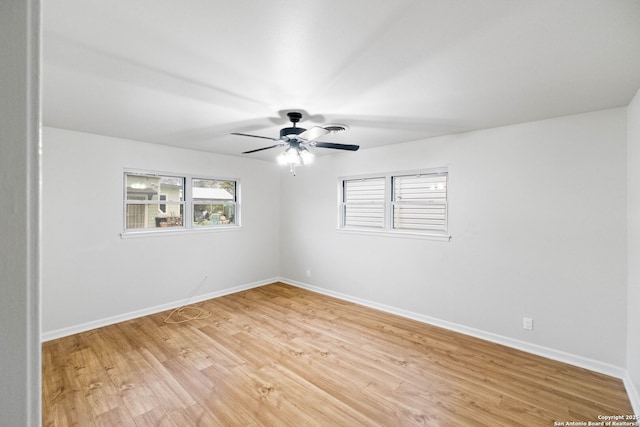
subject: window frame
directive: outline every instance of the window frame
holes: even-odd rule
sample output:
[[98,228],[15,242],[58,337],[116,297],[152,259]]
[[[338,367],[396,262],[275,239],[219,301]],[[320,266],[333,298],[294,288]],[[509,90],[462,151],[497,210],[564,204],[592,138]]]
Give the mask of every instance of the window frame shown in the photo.
[[[132,169],[124,169],[123,173],[122,218],[122,230],[120,234],[121,238],[142,237],[172,234],[184,234],[199,233],[211,231],[228,231],[241,229],[241,180],[236,178],[172,172]],[[170,227],[135,228],[127,229],[127,205],[148,205],[167,206],[178,202],[170,200],[160,200],[160,194],[165,192],[158,192],[158,200],[151,203],[127,200],[127,176],[169,177],[182,179],[183,185],[183,194],[181,203],[182,209],[182,225]],[[233,182],[235,187],[234,216],[234,223],[210,225],[203,226],[194,224],[193,214],[194,210],[194,204],[198,204],[198,200],[193,200],[193,184],[195,180],[228,181]]]
[[[450,241],[451,237],[449,233],[449,173],[447,167],[378,173],[352,176],[342,176],[338,178],[338,194],[337,231],[345,233],[397,237],[418,238],[431,240]],[[394,206],[399,205],[394,199],[394,178],[408,176],[425,175],[444,176],[446,180],[446,196],[443,202],[439,202],[444,206],[444,230],[425,230],[394,228]],[[348,204],[345,200],[345,182],[376,179],[384,179],[384,189],[383,228],[344,225],[346,219],[345,214]]]
[[[386,227],[387,207],[386,200],[387,196],[386,191],[386,179],[382,176],[373,175],[375,176],[362,177],[351,179],[342,179],[341,184],[341,216],[340,225],[344,228],[362,230],[384,230]],[[351,182],[366,182],[377,181],[382,180],[383,191],[381,200],[378,200],[378,197],[365,201],[347,201],[346,183]],[[348,226],[346,224],[348,215],[346,214],[349,207],[381,208],[382,214],[382,226],[370,226],[372,227],[354,225]]]
[[[390,216],[392,229],[422,233],[447,233],[447,183],[448,173],[422,173],[396,174],[391,176],[391,197]],[[415,194],[415,189],[419,188],[424,191],[417,194],[421,197],[411,200],[402,200],[398,191],[400,187],[402,192],[407,192],[411,195]],[[412,223],[415,227],[401,226],[404,221]],[[442,226],[437,226],[440,221],[439,215],[443,215]],[[412,209],[415,215],[407,215]],[[416,213],[422,217],[415,217]],[[441,198],[443,192],[445,199]],[[406,178],[407,182],[402,183]],[[406,214],[407,218],[403,218]]]

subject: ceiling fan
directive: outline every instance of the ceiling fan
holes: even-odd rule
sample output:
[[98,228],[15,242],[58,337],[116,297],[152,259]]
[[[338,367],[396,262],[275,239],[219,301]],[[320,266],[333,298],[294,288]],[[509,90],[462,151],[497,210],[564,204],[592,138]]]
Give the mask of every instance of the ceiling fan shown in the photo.
[[316,141],[317,138],[335,131],[345,130],[345,126],[329,126],[325,127],[315,126],[309,129],[299,128],[296,124],[302,119],[302,113],[294,111],[286,113],[293,126],[280,129],[280,137],[276,138],[233,132],[230,134],[278,141],[273,145],[243,152],[242,154],[248,154],[278,147],[286,147],[285,151],[276,158],[280,164],[289,164],[291,167],[291,171],[295,176],[295,167],[302,164],[309,164],[314,156],[308,147],[314,147],[354,151],[359,149],[359,145],[342,144]]

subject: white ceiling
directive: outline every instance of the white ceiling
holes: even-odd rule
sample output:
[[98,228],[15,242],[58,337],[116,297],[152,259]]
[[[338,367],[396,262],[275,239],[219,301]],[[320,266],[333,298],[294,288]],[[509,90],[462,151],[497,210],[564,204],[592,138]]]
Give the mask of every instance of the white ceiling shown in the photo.
[[[636,0],[269,0],[48,0],[43,2],[43,125],[233,155],[270,144],[267,140],[228,135],[238,131],[277,138],[279,129],[286,125],[286,111],[296,110],[304,112],[302,127],[333,123],[348,124],[350,131],[323,137],[322,141],[357,144],[366,148],[470,130],[499,126],[627,105],[640,86],[640,1]],[[246,157],[273,159],[280,150],[266,150]],[[316,147],[316,154],[358,155]]]

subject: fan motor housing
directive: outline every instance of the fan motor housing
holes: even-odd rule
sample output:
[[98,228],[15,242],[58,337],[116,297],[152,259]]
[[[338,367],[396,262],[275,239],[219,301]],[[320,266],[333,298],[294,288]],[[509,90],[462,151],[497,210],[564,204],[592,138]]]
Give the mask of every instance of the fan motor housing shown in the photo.
[[285,128],[280,129],[280,138],[285,137],[291,135],[298,135],[305,131],[307,129],[296,127],[289,127]]
[[301,119],[302,117],[302,113],[294,111],[290,111],[292,112],[288,112],[287,115],[292,123],[298,123]]

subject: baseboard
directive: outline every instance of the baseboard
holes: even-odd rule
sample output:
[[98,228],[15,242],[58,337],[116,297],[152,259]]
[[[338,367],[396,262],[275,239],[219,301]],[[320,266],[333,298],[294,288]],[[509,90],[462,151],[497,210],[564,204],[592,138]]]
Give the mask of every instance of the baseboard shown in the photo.
[[631,378],[627,372],[623,379],[627,393],[629,398],[635,415],[640,416],[640,394],[638,390],[635,386]]
[[[41,335],[41,341],[44,342],[86,331],[106,326],[136,318],[176,308],[181,306],[185,303],[185,299],[179,300],[135,311],[93,321],[65,328],[44,332]],[[265,285],[279,281],[278,277],[264,280],[220,290],[205,294],[194,296],[189,300],[189,304],[195,303],[222,296]]]
[[417,313],[412,312],[345,294],[310,285],[297,281],[281,277],[280,282],[355,303],[372,308],[457,332],[541,356],[604,374],[624,380],[627,373],[626,369],[613,365],[542,346],[518,340],[450,322]]

